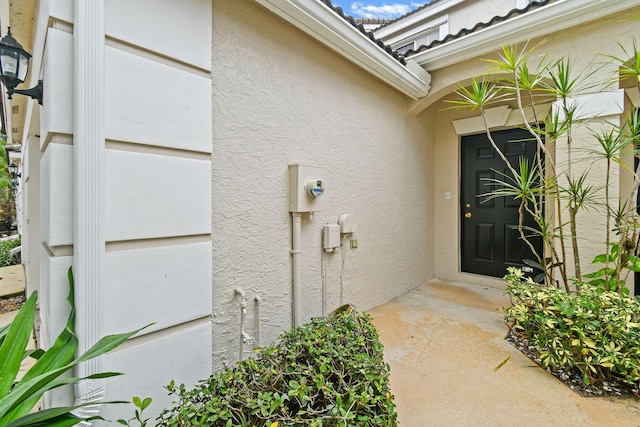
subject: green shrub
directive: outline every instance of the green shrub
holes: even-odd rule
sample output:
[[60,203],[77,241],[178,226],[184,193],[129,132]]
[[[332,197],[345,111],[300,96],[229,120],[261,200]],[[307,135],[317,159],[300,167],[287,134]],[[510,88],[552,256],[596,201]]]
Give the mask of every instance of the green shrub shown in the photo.
[[18,264],[20,263],[20,255],[11,255],[11,250],[21,245],[21,239],[19,236],[17,239],[7,240],[0,241],[0,267]]
[[389,367],[383,360],[383,347],[368,314],[348,311],[329,318],[314,318],[310,324],[296,328],[282,335],[277,344],[257,349],[255,357],[239,363],[235,368],[216,373],[188,392],[183,385],[177,387],[173,381],[166,388],[179,399],[174,407],[164,411],[158,419],[158,425],[169,426],[305,426],[397,426],[395,407],[388,383]]
[[512,327],[515,332],[522,333],[540,353],[544,367],[575,367],[579,369],[586,385],[595,380],[617,377],[630,384],[637,384],[640,380],[640,318],[640,303],[638,299],[586,283],[580,285],[580,293],[567,293],[553,286],[540,286],[529,279],[525,279],[519,269],[510,269],[506,277],[507,291],[512,299],[512,306],[505,309],[505,319]]

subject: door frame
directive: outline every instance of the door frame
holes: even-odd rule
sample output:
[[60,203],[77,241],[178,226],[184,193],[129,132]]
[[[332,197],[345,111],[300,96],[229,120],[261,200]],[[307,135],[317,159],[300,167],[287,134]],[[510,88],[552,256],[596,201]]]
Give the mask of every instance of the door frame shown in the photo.
[[[467,203],[465,192],[465,187],[468,183],[465,184],[465,175],[467,172],[468,164],[464,163],[470,159],[465,159],[466,154],[464,144],[464,139],[474,136],[485,139],[488,146],[492,153],[492,157],[495,158],[497,154],[486,136],[486,132],[474,132],[465,134],[459,136],[459,186],[460,199],[458,204],[459,252],[459,272],[463,274],[473,274],[485,277],[490,277],[501,278],[501,274],[487,274],[490,269],[483,271],[473,271],[473,268],[469,268],[469,262],[465,263],[465,257],[469,254],[465,255],[465,244],[470,244],[465,239],[467,232],[465,232],[465,215]],[[502,237],[502,241],[503,251],[496,251],[501,257],[499,263],[506,266],[513,265],[521,268],[527,273],[532,273],[533,269],[522,262],[515,262],[512,260],[508,260],[506,236],[508,232],[504,228],[495,234]],[[527,131],[516,126],[506,128],[494,129],[490,131],[495,134],[521,131],[523,136],[528,135]],[[533,161],[533,153],[527,153],[527,148],[523,146],[524,150],[521,154],[517,153],[508,155],[506,157],[519,158],[523,153]],[[537,247],[538,253],[543,254],[544,249],[541,239],[533,244]],[[521,250],[529,251],[522,244],[517,246]],[[496,200],[502,200],[504,204],[505,198],[499,198]],[[494,238],[494,248],[497,243]],[[500,144],[506,143],[504,139]],[[536,144],[532,140],[531,144]],[[505,223],[503,227],[508,226]]]

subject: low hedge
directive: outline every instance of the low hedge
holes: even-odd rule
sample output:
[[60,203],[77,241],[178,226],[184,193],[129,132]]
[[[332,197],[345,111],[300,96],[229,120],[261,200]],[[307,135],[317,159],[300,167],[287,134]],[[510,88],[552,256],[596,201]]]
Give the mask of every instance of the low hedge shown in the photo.
[[275,345],[259,348],[254,357],[239,363],[235,368],[216,373],[192,390],[187,390],[183,385],[177,386],[173,381],[166,387],[177,399],[173,407],[165,410],[157,419],[159,426],[329,426],[397,426],[397,418],[393,397],[389,388],[389,366],[383,361],[383,348],[369,314],[348,310],[333,317],[312,319],[311,323],[284,333]]
[[0,240],[0,267],[2,267],[19,264],[20,262],[20,254],[12,254],[11,251],[15,248],[21,245],[21,238],[19,237],[14,239],[10,239]]
[[505,319],[516,333],[523,334],[539,352],[544,366],[553,368],[566,367],[579,369],[584,383],[616,378],[632,385],[640,385],[640,300],[587,283],[581,284],[579,292],[567,293],[553,286],[542,286],[525,279],[519,269],[509,269],[509,273],[505,278],[508,292],[512,299],[512,306],[505,309]]

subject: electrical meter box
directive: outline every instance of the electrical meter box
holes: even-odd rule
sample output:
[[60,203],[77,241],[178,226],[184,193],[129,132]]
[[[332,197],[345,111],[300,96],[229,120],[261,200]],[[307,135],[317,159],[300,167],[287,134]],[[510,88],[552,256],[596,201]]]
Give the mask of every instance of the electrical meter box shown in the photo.
[[320,210],[321,206],[321,200],[325,190],[324,171],[321,167],[299,164],[289,164],[289,212],[315,212]]

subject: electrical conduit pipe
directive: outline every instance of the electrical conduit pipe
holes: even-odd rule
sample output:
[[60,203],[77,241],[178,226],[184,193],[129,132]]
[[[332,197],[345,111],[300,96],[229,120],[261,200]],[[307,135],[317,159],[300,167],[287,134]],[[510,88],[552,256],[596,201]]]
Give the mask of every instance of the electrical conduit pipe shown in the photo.
[[292,260],[292,294],[293,327],[299,326],[302,324],[301,315],[302,315],[301,308],[300,288],[301,262],[300,258],[301,252],[300,246],[301,224],[301,220],[302,214],[299,212],[292,212],[292,246],[291,250]]
[[256,346],[260,348],[261,328],[260,307],[262,300],[262,298],[258,295],[257,294],[254,298],[256,310],[255,314],[256,320]]
[[241,288],[235,288],[235,294],[240,296],[240,307],[241,311],[240,316],[240,322],[239,345],[239,359],[240,363],[243,359],[244,353],[244,341],[245,337],[244,326],[247,309],[245,293]]

